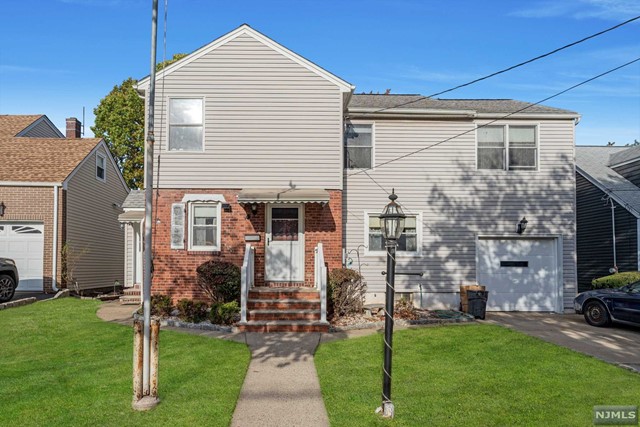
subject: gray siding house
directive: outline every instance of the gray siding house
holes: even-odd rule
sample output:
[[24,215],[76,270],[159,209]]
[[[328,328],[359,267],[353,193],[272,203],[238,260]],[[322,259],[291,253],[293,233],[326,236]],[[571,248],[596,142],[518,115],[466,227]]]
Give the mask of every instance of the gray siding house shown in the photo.
[[[576,291],[574,128],[578,113],[512,100],[442,100],[413,95],[367,95],[354,93],[355,87],[244,24],[161,71],[157,77],[154,173],[158,188],[154,192],[154,291],[175,297],[202,297],[194,283],[196,266],[209,259],[222,259],[244,266],[249,258],[255,265],[250,279],[255,293],[262,287],[294,288],[314,286],[318,279],[318,252],[323,252],[322,265],[332,269],[345,265],[362,271],[368,284],[367,301],[375,302],[383,299],[385,259],[378,216],[393,188],[408,216],[398,253],[398,291],[420,306],[457,308],[459,285],[481,283],[490,291],[489,310],[562,311],[571,308]],[[147,96],[148,77],[138,83],[140,95]],[[525,217],[529,224],[522,234],[516,232],[517,224]]]
[[607,275],[614,271],[640,271],[640,250],[638,234],[640,227],[640,147],[590,146],[577,146],[576,151],[577,217],[577,243],[578,283],[580,292],[589,289],[593,279]]

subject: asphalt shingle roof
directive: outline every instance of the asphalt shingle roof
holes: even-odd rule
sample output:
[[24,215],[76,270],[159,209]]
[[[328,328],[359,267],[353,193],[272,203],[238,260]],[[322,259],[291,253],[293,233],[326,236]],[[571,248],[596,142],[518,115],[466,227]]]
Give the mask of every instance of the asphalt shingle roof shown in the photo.
[[125,209],[145,209],[145,194],[143,190],[131,190],[127,197],[123,203],[122,208]]
[[618,147],[625,149],[611,155],[609,161],[609,165],[615,165],[627,162],[636,159],[640,157],[640,146],[633,146],[631,147]]
[[531,103],[508,99],[443,99],[427,98],[421,95],[415,94],[391,94],[387,95],[371,94],[354,94],[349,103],[349,108],[375,108],[393,110],[394,108],[403,109],[427,109],[450,110],[470,110],[479,113],[502,113],[506,114],[515,112],[527,107],[522,113],[547,113],[578,114],[572,111],[550,107],[542,105],[534,105]]
[[621,156],[629,147],[600,146],[596,147],[584,146],[576,146],[576,165],[580,173],[595,181],[609,193],[619,200],[629,210],[634,210],[636,215],[640,215],[640,189],[610,167],[611,158]]
[[41,115],[0,115],[0,137],[13,137],[37,120],[43,116]]
[[2,161],[0,168],[0,181],[25,182],[63,182],[75,168],[96,146],[102,140],[96,138],[76,139],[54,138],[28,138],[24,137],[8,138],[0,137],[0,150]]

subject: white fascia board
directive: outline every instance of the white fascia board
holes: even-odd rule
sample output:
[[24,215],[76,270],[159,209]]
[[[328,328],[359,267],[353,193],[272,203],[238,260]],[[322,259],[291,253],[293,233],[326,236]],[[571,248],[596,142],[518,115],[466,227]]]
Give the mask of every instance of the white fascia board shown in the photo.
[[33,182],[23,181],[25,182],[17,181],[0,181],[0,186],[15,187],[50,187],[62,185],[62,183],[58,182]]
[[534,119],[538,120],[547,119],[559,119],[574,120],[578,119],[582,116],[578,114],[566,113],[542,113],[538,112],[532,113],[526,113],[524,109],[523,112],[516,113],[512,114],[508,113],[477,113],[476,116],[479,119]]
[[[203,56],[234,39],[242,35],[248,35],[259,41],[281,54],[338,86],[342,92],[351,93],[356,87],[330,73],[319,66],[283,46],[245,24],[243,25],[202,47],[180,60],[163,69],[156,74],[156,81],[169,75],[176,70]],[[149,84],[150,76],[147,76],[138,82],[135,87],[138,91],[145,91]]]
[[394,117],[398,116],[421,117],[433,117],[476,118],[476,113],[472,110],[454,110],[432,109],[402,109],[390,107],[384,107],[374,108],[368,107],[366,108],[358,107],[348,109],[348,114],[356,116],[360,114],[368,116],[385,116]]
[[105,151],[108,155],[106,156],[115,170],[118,177],[123,187],[128,193],[130,190],[125,181],[108,147],[102,138],[91,151],[74,169],[67,177],[62,184],[64,189],[67,190],[68,183],[84,164],[86,161],[94,155],[100,147],[103,147]]
[[639,156],[623,162],[617,163],[613,163],[607,166],[610,168],[620,167],[623,166],[633,163],[638,162],[639,159],[640,161],[640,156]]
[[61,133],[59,129],[50,121],[46,115],[42,115],[41,117],[36,120],[24,129],[14,136],[21,137],[28,133],[31,129],[35,127],[42,122],[46,123],[58,136],[60,138],[65,138],[65,135]]
[[610,190],[593,178],[591,176],[578,166],[576,164],[576,171],[591,183],[599,189],[608,196],[612,198],[617,204],[625,209],[637,218],[640,218],[640,212],[638,212],[621,199],[615,194],[615,190]]

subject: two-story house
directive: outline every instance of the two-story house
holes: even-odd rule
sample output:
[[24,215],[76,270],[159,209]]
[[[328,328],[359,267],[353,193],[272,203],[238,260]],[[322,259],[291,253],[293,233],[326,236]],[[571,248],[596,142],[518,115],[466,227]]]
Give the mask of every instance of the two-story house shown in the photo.
[[[154,190],[154,263],[153,292],[179,297],[202,297],[195,283],[197,266],[214,257],[241,265],[247,261],[247,247],[253,248],[253,300],[268,298],[281,291],[292,299],[304,299],[318,280],[318,258],[331,270],[346,264],[362,270],[368,285],[368,301],[382,299],[384,258],[378,215],[388,201],[387,194],[394,187],[408,216],[398,252],[398,288],[424,307],[457,307],[457,286],[480,281],[490,289],[490,309],[563,311],[575,293],[575,250],[573,132],[577,113],[510,100],[435,100],[413,95],[355,95],[353,86],[251,28],[245,24],[158,72],[155,111]],[[522,235],[516,233],[516,225],[525,216],[529,225]],[[149,77],[139,81],[138,90],[145,95],[149,85]],[[259,294],[265,287],[278,288],[277,292]],[[265,320],[284,323],[286,318],[274,316]],[[350,262],[360,258],[359,267]]]

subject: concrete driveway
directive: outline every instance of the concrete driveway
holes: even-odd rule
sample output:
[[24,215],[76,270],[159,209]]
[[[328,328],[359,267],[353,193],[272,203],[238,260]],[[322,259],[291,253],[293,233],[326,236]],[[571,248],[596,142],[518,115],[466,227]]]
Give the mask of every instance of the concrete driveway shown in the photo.
[[640,372],[640,327],[617,325],[606,328],[600,328],[591,326],[586,323],[582,315],[571,314],[506,312],[489,312],[484,322],[498,324],[564,347],[598,358],[607,362],[623,366]]

